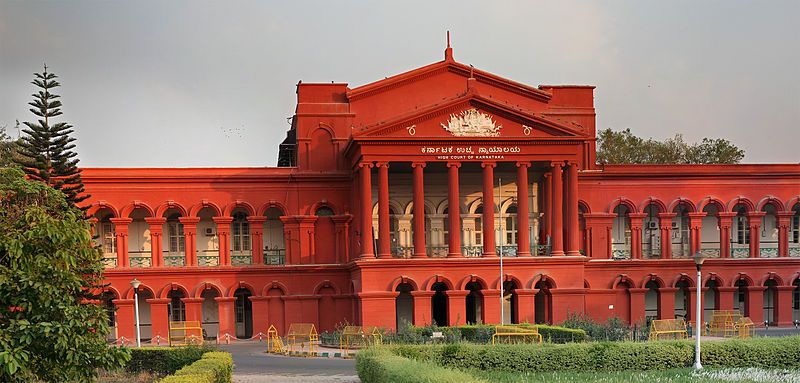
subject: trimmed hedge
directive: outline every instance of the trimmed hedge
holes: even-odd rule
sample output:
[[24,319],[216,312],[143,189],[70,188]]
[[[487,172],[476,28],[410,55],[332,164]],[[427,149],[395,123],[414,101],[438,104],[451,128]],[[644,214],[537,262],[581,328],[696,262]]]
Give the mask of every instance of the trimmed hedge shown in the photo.
[[177,347],[173,348],[167,347],[130,348],[132,356],[131,359],[125,366],[125,370],[131,373],[148,372],[153,374],[162,375],[172,374],[183,367],[201,359],[205,353],[215,350],[213,347]]
[[[519,344],[494,346],[467,344],[430,345],[426,346],[412,345],[401,345],[388,347],[394,354],[418,361],[434,363],[441,366],[464,370],[475,369],[489,371],[524,372],[569,371],[606,371],[657,370],[690,367],[694,359],[694,347],[691,341],[661,341],[657,342],[599,342],[536,346]],[[709,367],[747,367],[800,369],[800,337],[785,337],[703,342],[701,356],[703,365]]]
[[[384,335],[384,343],[401,344],[418,344],[430,342],[432,333],[436,331],[442,332],[445,342],[451,343],[463,341],[482,344],[491,343],[492,336],[495,332],[495,325],[485,324],[468,325],[444,327],[426,326],[422,327],[410,326],[404,329],[404,333]],[[585,342],[589,339],[585,330],[555,326],[527,324],[507,325],[532,328],[537,328],[545,342],[556,343]]]
[[396,355],[381,347],[373,347],[356,353],[356,368],[361,381],[367,383],[467,383],[484,383],[484,381],[464,372],[446,368],[427,362],[413,360]]
[[201,359],[180,369],[173,375],[168,376],[159,381],[161,383],[230,383],[232,379],[233,362],[231,354],[224,352],[208,352],[203,354]]

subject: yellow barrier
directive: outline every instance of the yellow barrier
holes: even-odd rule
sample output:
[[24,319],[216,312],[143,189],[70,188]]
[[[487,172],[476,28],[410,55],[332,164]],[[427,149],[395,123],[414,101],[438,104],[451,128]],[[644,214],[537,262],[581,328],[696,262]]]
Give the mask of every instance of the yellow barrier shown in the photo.
[[688,339],[688,331],[686,323],[683,319],[666,319],[664,320],[655,320],[651,321],[650,325],[649,340],[672,339]]
[[501,339],[505,339],[513,343],[542,343],[542,336],[538,332],[538,327],[504,326],[495,326],[495,332],[492,337],[492,345],[496,344]]
[[749,338],[753,336],[755,332],[755,325],[749,317],[743,317],[738,320],[736,324],[738,331],[738,336],[741,338]]
[[274,325],[270,325],[267,335],[267,353],[286,354],[287,352],[282,339],[279,335]]
[[709,322],[708,333],[713,336],[732,337],[737,335],[737,323],[742,317],[741,313],[737,310],[712,310],[711,320]]
[[170,321],[169,324],[168,340],[170,346],[191,345],[202,345],[204,341],[202,333],[202,328],[199,321]]
[[[288,348],[288,353],[291,354],[295,352],[295,348],[299,347],[298,353],[308,356],[315,356],[318,350],[319,337],[314,324],[308,323],[292,323],[289,327],[286,337],[286,341]],[[308,349],[306,352],[305,347],[307,343]]]

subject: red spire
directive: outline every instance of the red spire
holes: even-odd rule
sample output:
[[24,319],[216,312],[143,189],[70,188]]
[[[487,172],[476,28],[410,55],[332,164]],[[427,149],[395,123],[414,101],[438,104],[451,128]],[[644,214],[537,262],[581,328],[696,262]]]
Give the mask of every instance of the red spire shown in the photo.
[[448,29],[447,34],[447,46],[445,50],[445,61],[454,61],[453,56],[452,49],[450,45],[450,33]]

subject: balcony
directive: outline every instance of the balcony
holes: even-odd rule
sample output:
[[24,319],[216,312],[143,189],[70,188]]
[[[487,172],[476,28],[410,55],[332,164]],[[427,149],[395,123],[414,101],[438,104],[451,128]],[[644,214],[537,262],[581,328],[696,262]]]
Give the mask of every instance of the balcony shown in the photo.
[[152,265],[151,251],[129,251],[129,266],[133,268],[144,268],[153,266]]
[[231,265],[234,266],[247,266],[252,265],[252,252],[249,250],[245,250],[241,251],[230,251]]
[[198,251],[197,260],[198,266],[205,267],[212,267],[220,265],[219,256],[219,250],[205,250],[203,251]]
[[163,254],[163,258],[164,266],[171,267],[180,267],[186,265],[185,252],[171,252],[165,251]]
[[285,249],[265,249],[263,254],[264,258],[264,265],[285,265]]
[[116,253],[105,253],[101,261],[103,265],[104,268],[113,268],[117,267],[117,257]]

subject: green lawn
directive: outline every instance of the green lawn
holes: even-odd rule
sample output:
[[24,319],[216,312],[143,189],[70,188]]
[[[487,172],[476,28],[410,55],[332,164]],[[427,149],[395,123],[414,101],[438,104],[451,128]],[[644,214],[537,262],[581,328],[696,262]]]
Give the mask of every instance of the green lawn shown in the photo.
[[491,382],[508,383],[546,382],[551,383],[567,382],[571,383],[586,382],[617,383],[703,383],[707,382],[768,383],[777,382],[800,383],[800,371],[794,370],[773,370],[751,368],[747,369],[706,369],[700,372],[695,372],[691,369],[677,369],[661,371],[631,372],[563,372],[529,373],[488,372],[478,371],[472,372],[475,376]]

